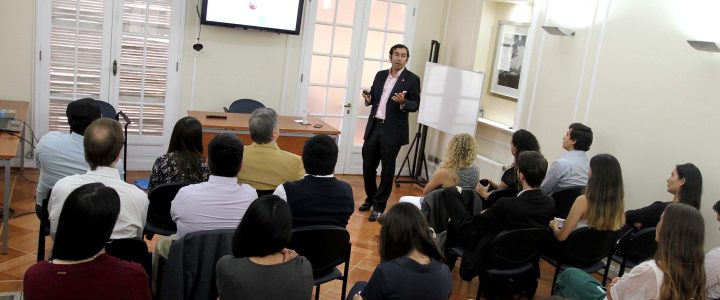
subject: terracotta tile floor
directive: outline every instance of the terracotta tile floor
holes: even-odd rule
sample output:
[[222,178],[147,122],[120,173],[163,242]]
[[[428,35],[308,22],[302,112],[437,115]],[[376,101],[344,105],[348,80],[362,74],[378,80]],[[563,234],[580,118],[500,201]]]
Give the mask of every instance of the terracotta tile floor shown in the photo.
[[[0,291],[17,291],[22,289],[22,281],[25,271],[36,261],[37,239],[39,222],[34,213],[34,193],[39,171],[35,169],[26,169],[22,171],[13,168],[11,182],[12,186],[11,199],[11,207],[15,210],[15,214],[9,223],[9,251],[7,255],[0,255]],[[350,278],[348,284],[348,291],[355,282],[369,279],[375,267],[380,260],[377,250],[377,240],[380,226],[376,223],[367,221],[368,212],[358,212],[357,208],[365,199],[363,188],[362,176],[356,175],[343,175],[338,176],[352,185],[356,204],[356,211],[352,216],[347,227],[350,232],[353,245],[351,255]],[[477,278],[470,282],[461,281],[456,267],[453,273],[453,294],[451,299],[474,299],[477,291],[478,282]],[[545,262],[541,262],[541,277],[537,292],[536,299],[542,299],[549,295],[550,285],[554,269]],[[400,187],[394,189],[388,206],[395,204],[401,195],[421,195],[421,188],[410,184],[404,184]],[[335,281],[321,286],[321,299],[338,299],[341,291],[341,281]],[[128,182],[141,178],[150,176],[148,171],[129,171],[128,176]],[[46,253],[50,252],[51,242],[49,236],[46,240]],[[157,235],[153,241],[147,241],[150,249],[154,249],[154,245]],[[3,190],[2,186],[4,180],[0,174],[0,194]]]

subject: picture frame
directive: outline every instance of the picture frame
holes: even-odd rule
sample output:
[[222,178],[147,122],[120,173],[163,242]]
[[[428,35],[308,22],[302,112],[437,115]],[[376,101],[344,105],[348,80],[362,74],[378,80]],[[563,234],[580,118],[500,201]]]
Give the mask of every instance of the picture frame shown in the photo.
[[517,102],[519,95],[519,85],[525,48],[530,24],[505,21],[500,20],[498,23],[492,68],[491,72],[489,88],[490,94]]

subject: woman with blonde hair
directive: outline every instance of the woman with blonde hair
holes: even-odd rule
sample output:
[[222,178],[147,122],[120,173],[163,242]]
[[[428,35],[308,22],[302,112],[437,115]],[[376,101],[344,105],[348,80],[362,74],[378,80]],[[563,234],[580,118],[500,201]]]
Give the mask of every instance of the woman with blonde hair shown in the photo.
[[[430,180],[425,186],[423,190],[423,196],[436,189],[454,186],[458,186],[465,190],[470,190],[474,189],[478,181],[479,175],[479,171],[474,165],[474,161],[477,151],[474,137],[468,134],[462,134],[454,135],[448,144],[448,148],[441,164],[432,175]],[[409,202],[419,207],[422,198],[413,196],[402,196],[399,202]]]
[[574,229],[582,227],[589,227],[596,230],[619,230],[624,223],[624,192],[621,168],[618,160],[610,154],[600,154],[593,157],[590,161],[589,177],[587,187],[584,194],[578,197],[573,204],[567,218],[562,226],[559,223],[560,219],[551,220],[549,225],[558,241],[564,241]]

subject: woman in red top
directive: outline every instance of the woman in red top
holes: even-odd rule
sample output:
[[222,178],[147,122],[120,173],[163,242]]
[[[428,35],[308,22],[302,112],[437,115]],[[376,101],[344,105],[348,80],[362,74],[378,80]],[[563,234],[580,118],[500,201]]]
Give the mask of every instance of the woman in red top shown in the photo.
[[104,253],[104,245],[108,242],[120,210],[120,200],[116,191],[99,183],[90,183],[77,188],[68,197],[62,209],[59,219],[50,261],[41,261],[30,267],[25,274],[24,283],[24,298],[29,300],[38,299],[151,299],[148,278],[144,270],[139,264],[123,261]]

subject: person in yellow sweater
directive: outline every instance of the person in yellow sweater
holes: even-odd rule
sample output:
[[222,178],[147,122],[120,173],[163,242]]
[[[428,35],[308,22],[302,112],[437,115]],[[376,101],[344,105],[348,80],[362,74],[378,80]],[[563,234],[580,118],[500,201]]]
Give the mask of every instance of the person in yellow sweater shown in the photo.
[[259,195],[271,194],[277,186],[287,181],[294,181],[304,178],[305,172],[301,157],[279,148],[276,142],[280,135],[277,114],[272,108],[257,108],[252,114],[249,120],[250,135],[253,143],[245,147],[241,170],[238,176],[238,182],[247,183],[256,189]]

